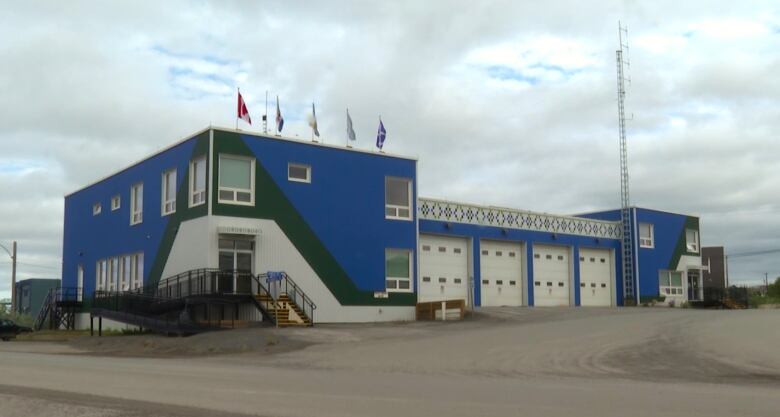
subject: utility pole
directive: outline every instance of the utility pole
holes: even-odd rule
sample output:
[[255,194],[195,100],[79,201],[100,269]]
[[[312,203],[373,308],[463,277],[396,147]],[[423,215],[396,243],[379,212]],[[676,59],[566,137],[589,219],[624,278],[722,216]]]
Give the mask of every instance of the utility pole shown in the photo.
[[769,273],[765,272],[765,294],[768,295],[768,274]]
[[0,248],[6,251],[7,254],[11,257],[12,263],[11,286],[11,313],[13,317],[16,313],[16,275],[17,253],[17,242],[13,240],[12,246],[12,250],[10,251],[4,246],[0,243]]
[[12,317],[15,317],[17,309],[16,286],[16,279],[17,257],[17,242],[13,240],[12,247],[12,276],[11,274],[12,282],[12,287],[11,291],[12,301]]

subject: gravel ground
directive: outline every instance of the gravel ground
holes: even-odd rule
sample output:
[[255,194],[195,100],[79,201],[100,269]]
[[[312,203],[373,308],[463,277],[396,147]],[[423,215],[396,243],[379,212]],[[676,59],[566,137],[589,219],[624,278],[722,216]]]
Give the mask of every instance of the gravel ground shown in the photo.
[[654,308],[598,309],[548,308],[486,308],[464,322],[423,322],[370,325],[323,325],[305,329],[254,328],[210,333],[186,338],[169,338],[151,335],[76,338],[66,342],[16,342],[0,344],[0,385],[0,402],[11,407],[0,407],[0,416],[34,415],[159,416],[178,415],[205,416],[230,412],[248,415],[356,415],[479,415],[622,416],[629,412],[634,416],[776,416],[780,405],[780,313],[774,310],[718,311]]

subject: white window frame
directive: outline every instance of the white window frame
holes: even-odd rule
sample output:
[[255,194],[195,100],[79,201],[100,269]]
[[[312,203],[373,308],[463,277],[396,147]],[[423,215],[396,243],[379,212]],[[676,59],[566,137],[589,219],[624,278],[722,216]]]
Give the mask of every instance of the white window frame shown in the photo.
[[92,211],[93,216],[97,216],[97,215],[101,214],[102,210],[102,204],[99,202],[93,204]]
[[[699,231],[695,229],[685,229],[686,247],[686,251],[694,253],[699,253]],[[688,233],[693,231],[693,242],[688,240]]]
[[[312,178],[311,170],[311,166],[306,164],[296,163],[288,163],[288,179],[289,181],[305,183],[311,183],[311,176]],[[292,177],[290,171],[291,168],[302,168],[306,170],[306,178],[304,179],[302,178]]]
[[[206,155],[190,160],[189,175],[189,184],[188,203],[188,207],[192,208],[206,203],[206,199],[208,183],[208,168]],[[205,181],[202,189],[196,189],[196,172],[195,168],[198,163],[203,163],[204,177]]]
[[118,194],[111,198],[111,211],[115,211],[121,208],[121,196]]
[[[654,225],[650,223],[639,223],[639,244],[641,248],[654,248]],[[650,238],[643,238],[641,234],[642,232],[642,226],[649,226],[650,230]]]
[[143,286],[144,260],[144,252],[140,252],[132,255],[131,268],[131,280],[132,282],[131,287],[133,290],[141,288]]
[[[659,273],[659,292],[661,296],[685,296],[685,286],[686,276],[682,271],[660,270]],[[680,285],[678,286],[672,285],[671,274],[674,273],[679,273],[681,277]],[[662,281],[661,274],[664,274],[668,279],[669,285],[665,285]]]
[[[139,224],[143,222],[143,182],[139,182],[131,186],[130,201],[130,225],[134,225]],[[136,196],[140,191],[141,197],[141,207],[136,207]]]
[[[174,168],[163,172],[161,180],[162,181],[161,192],[161,215],[164,216],[172,214],[176,212],[176,191],[175,186],[177,182],[177,170]],[[166,196],[168,189],[168,176],[173,176],[174,190],[171,194],[172,198],[166,201]]]
[[[393,220],[403,220],[412,221],[413,217],[412,206],[413,206],[412,191],[412,182],[411,178],[395,177],[387,176],[389,177],[385,177],[385,218]],[[387,189],[388,185],[391,180],[394,181],[404,181],[407,185],[408,205],[404,206],[391,204],[387,203]],[[397,213],[403,209],[408,210],[409,216],[401,216]],[[388,210],[391,210],[396,214],[388,213]]]
[[[391,248],[387,248],[385,251],[385,270],[387,267],[387,252],[404,252],[408,254],[408,258],[409,264],[408,269],[409,273],[409,277],[396,277],[388,276],[387,271],[385,271],[385,280],[386,292],[410,293],[413,292],[413,288],[412,279],[414,274],[413,265],[413,251],[409,249]],[[399,285],[399,281],[409,281],[409,289],[401,289]],[[387,287],[387,281],[395,281],[395,288]]]
[[[221,167],[222,159],[230,159],[242,161],[246,161],[250,163],[250,189],[244,189],[229,187],[221,187],[219,174],[217,180],[218,188],[217,192],[218,202],[222,204],[240,205],[247,206],[253,206],[255,202],[255,158],[253,158],[228,154],[219,154],[219,163]],[[236,197],[238,192],[250,192],[250,201],[246,202],[237,200]],[[224,199],[222,197],[222,191],[232,192],[234,199],[230,200]]]

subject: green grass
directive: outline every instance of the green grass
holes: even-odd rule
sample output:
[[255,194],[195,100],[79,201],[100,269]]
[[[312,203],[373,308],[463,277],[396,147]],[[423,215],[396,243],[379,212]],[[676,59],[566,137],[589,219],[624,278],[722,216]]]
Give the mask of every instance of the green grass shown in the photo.
[[780,304],[780,297],[765,296],[759,295],[754,295],[750,297],[749,302],[751,307],[754,307],[765,304]]

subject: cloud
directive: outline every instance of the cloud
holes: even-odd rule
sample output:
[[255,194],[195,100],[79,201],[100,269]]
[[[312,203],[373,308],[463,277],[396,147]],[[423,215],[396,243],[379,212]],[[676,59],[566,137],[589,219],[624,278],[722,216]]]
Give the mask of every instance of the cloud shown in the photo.
[[[61,263],[62,196],[210,124],[233,126],[235,87],[240,87],[255,121],[265,110],[265,91],[280,96],[289,136],[310,137],[304,118],[314,100],[323,141],[344,143],[344,111],[349,106],[361,148],[370,149],[380,113],[388,130],[386,151],[419,157],[420,192],[425,196],[569,214],[619,205],[615,72],[616,20],[630,23],[629,149],[633,202],[643,206],[702,215],[702,243],[723,244],[733,253],[780,246],[779,201],[777,197],[780,111],[774,103],[779,95],[778,8],[770,1],[747,6],[737,2],[609,2],[584,7],[573,1],[542,4],[511,1],[479,2],[460,0],[445,3],[336,1],[325,4],[181,2],[148,3],[116,2],[21,3],[5,9],[0,18],[0,50],[0,219],[0,244],[20,241],[20,277],[49,276]],[[752,280],[780,267],[771,256],[735,260],[731,279]],[[8,289],[8,270],[0,252],[0,295]]]

